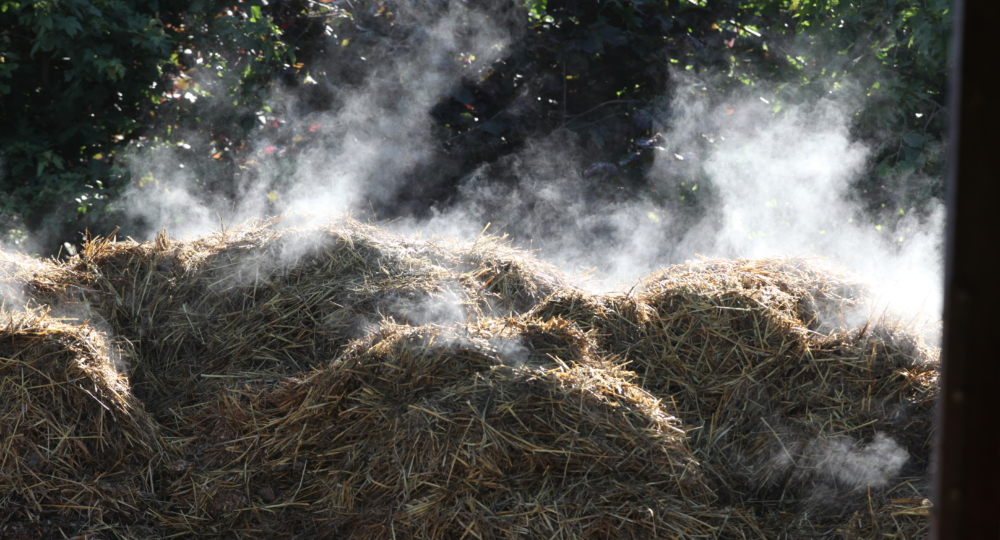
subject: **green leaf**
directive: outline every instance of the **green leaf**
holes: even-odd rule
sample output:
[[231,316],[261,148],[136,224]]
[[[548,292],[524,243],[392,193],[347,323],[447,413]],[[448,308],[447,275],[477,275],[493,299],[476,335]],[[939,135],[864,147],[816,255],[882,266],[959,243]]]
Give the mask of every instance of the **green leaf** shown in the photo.
[[911,132],[903,136],[903,140],[906,145],[915,148],[922,148],[925,144],[925,139],[924,135],[915,132]]
[[59,29],[72,38],[74,36],[79,32],[83,30],[83,29],[79,21],[75,18],[63,16],[58,16],[56,18]]

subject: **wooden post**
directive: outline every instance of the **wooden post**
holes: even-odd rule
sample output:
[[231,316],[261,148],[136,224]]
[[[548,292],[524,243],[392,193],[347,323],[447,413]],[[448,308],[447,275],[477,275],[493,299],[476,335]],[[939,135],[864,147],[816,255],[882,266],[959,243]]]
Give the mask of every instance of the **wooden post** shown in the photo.
[[947,184],[948,192],[942,374],[939,400],[934,502],[931,538],[939,540],[1000,539],[1000,346],[1000,172],[1000,101],[997,47],[1000,4],[997,0],[954,0],[953,68],[949,108],[951,116]]

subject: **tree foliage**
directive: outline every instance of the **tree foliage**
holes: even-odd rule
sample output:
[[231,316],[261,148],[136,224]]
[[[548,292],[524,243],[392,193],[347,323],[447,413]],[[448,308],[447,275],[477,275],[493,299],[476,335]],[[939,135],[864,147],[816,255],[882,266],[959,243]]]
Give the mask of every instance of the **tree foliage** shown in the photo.
[[[636,143],[671,122],[663,99],[672,91],[671,75],[687,70],[704,78],[703,99],[720,103],[749,88],[765,95],[774,115],[850,84],[862,88],[852,127],[855,138],[875,147],[869,172],[857,184],[857,196],[873,210],[917,207],[940,195],[946,120],[945,93],[950,14],[948,0],[880,0],[872,3],[835,0],[560,0],[429,2],[422,18],[409,3],[392,1],[259,0],[2,0],[0,10],[0,212],[22,217],[31,230],[55,223],[67,232],[121,219],[109,214],[125,187],[153,184],[170,175],[163,167],[183,167],[203,198],[232,199],[245,179],[270,159],[271,165],[293,167],[298,152],[320,135],[293,121],[344,106],[341,96],[357,90],[417,49],[428,46],[421,28],[450,9],[484,13],[513,37],[501,60],[485,66],[464,50],[441,51],[448,62],[467,67],[467,74],[446,97],[428,108],[438,152],[379,210],[420,212],[448,201],[460,180],[476,168],[517,150],[526,140],[562,130],[570,132],[593,161],[620,164],[623,170],[604,186],[642,185],[648,163]],[[169,155],[162,166],[134,173],[124,157],[153,150]],[[263,152],[248,142],[263,135],[275,143]],[[271,96],[280,86],[287,107],[280,109]]]
[[[61,221],[106,207],[130,180],[129,170],[119,160],[119,151],[132,141],[165,141],[182,124],[197,124],[226,117],[229,130],[248,125],[243,116],[226,114],[256,106],[270,81],[269,73],[283,62],[287,50],[270,20],[258,15],[262,2],[247,2],[237,9],[220,0],[28,0],[0,3],[0,148],[3,213],[23,217],[31,228],[39,228],[47,219]],[[198,98],[209,96],[209,91],[192,86],[186,72],[196,66],[216,72],[219,80],[211,88],[225,99],[216,99],[211,116],[197,106]]]
[[873,147],[873,159],[869,173],[859,184],[859,195],[873,210],[885,206],[896,208],[919,207],[930,199],[943,197],[944,147],[947,123],[946,100],[951,16],[949,0],[885,0],[877,2],[848,2],[836,0],[794,0],[782,2],[740,3],[732,12],[732,23],[721,27],[732,36],[731,77],[751,86],[765,80],[777,83],[772,101],[777,114],[785,102],[811,101],[845,84],[859,85],[864,90],[853,117],[854,136]]

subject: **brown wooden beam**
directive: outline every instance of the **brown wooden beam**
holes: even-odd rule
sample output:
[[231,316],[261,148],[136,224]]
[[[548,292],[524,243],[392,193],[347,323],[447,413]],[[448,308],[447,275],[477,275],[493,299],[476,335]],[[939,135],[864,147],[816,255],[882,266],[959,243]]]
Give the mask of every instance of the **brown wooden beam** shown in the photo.
[[932,538],[939,540],[1000,539],[1000,341],[1000,156],[1000,78],[997,41],[1000,37],[1000,0],[954,0],[953,68],[949,109],[951,113],[948,177],[948,212],[944,302],[943,355],[936,462]]

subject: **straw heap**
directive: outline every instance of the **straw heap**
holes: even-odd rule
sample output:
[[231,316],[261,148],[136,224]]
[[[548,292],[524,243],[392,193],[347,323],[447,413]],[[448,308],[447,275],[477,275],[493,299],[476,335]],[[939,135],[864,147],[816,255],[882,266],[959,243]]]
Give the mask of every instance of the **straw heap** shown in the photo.
[[71,326],[36,310],[15,314],[5,312],[0,327],[0,499],[0,538],[59,538],[59,530],[100,537],[104,530],[130,531],[137,538],[151,531],[132,526],[155,507],[150,505],[156,490],[153,482],[165,451],[159,432],[138,401],[130,394],[127,380],[116,372],[112,361],[115,356],[101,334],[87,326]]
[[218,398],[190,412],[196,435],[183,441],[182,453],[198,457],[186,464],[167,490],[171,511],[181,518],[167,524],[183,533],[216,536],[231,530],[243,537],[268,538],[286,532],[356,538],[421,537],[443,538],[582,537],[645,538],[663,536],[739,538],[740,519],[707,506],[713,498],[686,446],[684,433],[653,397],[627,380],[629,375],[614,365],[597,363],[535,367],[510,360],[484,340],[437,327],[390,327],[351,345],[347,353],[323,369],[273,385],[246,385],[223,392]]
[[[725,261],[678,264],[646,279],[638,294],[588,298],[578,293],[557,296],[531,313],[537,316],[562,316],[602,335],[605,349],[625,357],[645,388],[668,400],[688,427],[695,456],[712,476],[712,486],[722,502],[753,507],[775,534],[796,538],[819,534],[842,522],[841,515],[888,505],[892,499],[918,505],[917,516],[925,513],[933,402],[936,395],[936,353],[898,323],[888,319],[847,330],[842,325],[863,302],[864,286],[849,277],[805,260]],[[869,522],[872,538],[883,533],[876,519],[888,521],[886,532],[895,533],[899,507],[887,515],[854,519]],[[926,533],[922,520],[913,531],[913,523],[905,519],[903,538]],[[811,516],[806,520],[790,519],[789,514]]]
[[[3,433],[0,516],[0,539],[85,535],[102,538],[355,538],[903,538],[925,537],[932,404],[936,394],[936,354],[907,329],[887,321],[852,324],[868,290],[850,276],[806,260],[704,261],[663,269],[630,293],[596,295],[575,287],[567,275],[490,236],[467,245],[406,239],[350,220],[319,228],[292,228],[276,218],[181,242],[162,235],[150,243],[96,239],[65,264],[3,254],[0,275],[6,298],[0,348]],[[43,314],[36,305],[86,323],[75,326]]]

